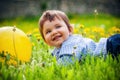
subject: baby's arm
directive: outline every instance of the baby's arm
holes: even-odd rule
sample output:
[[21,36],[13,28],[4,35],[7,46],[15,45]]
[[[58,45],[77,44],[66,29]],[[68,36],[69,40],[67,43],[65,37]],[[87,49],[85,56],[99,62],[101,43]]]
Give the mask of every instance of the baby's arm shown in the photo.
[[87,53],[88,53],[95,56],[103,54],[103,55],[106,54],[106,44],[107,38],[101,38],[98,43],[94,42],[93,40],[89,38],[86,38],[84,39],[87,47]]
[[84,40],[86,44],[87,50],[87,55],[88,53],[92,55],[96,48],[97,43],[96,43],[91,39],[89,38],[85,38]]
[[97,42],[96,49],[94,51],[93,55],[97,56],[95,55],[102,55],[100,54],[105,55],[106,55],[107,51],[106,50],[106,44],[107,38],[101,38],[98,43]]

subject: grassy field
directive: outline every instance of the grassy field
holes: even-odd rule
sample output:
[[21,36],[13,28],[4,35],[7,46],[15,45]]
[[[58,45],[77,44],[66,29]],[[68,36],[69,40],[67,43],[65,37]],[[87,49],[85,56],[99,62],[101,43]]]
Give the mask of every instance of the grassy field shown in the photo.
[[[92,14],[77,14],[71,15],[73,14],[68,14],[68,16],[70,20],[71,24],[81,24],[85,26],[86,27],[91,27],[96,26],[101,27],[105,27],[105,29],[107,29],[115,26],[120,28],[120,17],[116,17],[111,15],[105,14],[94,15]],[[21,17],[23,16],[15,18],[4,19],[0,19],[0,27],[5,26],[15,26],[21,29],[25,32],[31,31],[32,30],[36,28],[38,28],[38,24],[39,16]]]
[[[116,62],[118,61],[112,59],[111,56],[112,55],[108,55],[106,59],[105,59],[101,56],[96,57],[87,55],[87,57],[81,62],[80,63],[76,62],[75,64],[66,66],[61,66],[57,64],[56,65],[56,61],[55,57],[51,56],[52,47],[47,46],[44,42],[39,33],[38,28],[38,23],[39,17],[37,16],[33,17],[20,17],[8,19],[1,19],[0,22],[0,27],[7,26],[15,26],[22,30],[27,34],[31,41],[32,45],[32,53],[30,62],[23,63],[19,63],[16,65],[9,65],[6,63],[10,61],[6,58],[6,62],[4,64],[0,63],[0,80],[119,80],[120,78],[119,73],[120,75],[120,62]],[[105,14],[100,14],[96,16],[94,15],[77,15],[79,14],[74,15],[68,14],[71,24],[75,25],[74,26],[74,33],[80,34],[86,37],[92,38],[93,40],[97,41],[102,37],[108,37],[113,34],[118,33],[120,33],[120,18],[117,18],[117,17]],[[2,57],[1,55],[0,58]],[[120,61],[120,56],[119,59]]]

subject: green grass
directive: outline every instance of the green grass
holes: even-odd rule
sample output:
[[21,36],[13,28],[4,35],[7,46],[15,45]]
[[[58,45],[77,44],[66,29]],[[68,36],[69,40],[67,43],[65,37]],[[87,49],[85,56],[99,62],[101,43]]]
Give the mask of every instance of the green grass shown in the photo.
[[[112,59],[111,56],[108,55],[106,59],[105,59],[102,57],[95,57],[87,55],[87,57],[79,63],[77,62],[74,64],[66,66],[63,66],[56,64],[56,61],[54,57],[50,55],[51,49],[51,48],[46,45],[41,39],[41,41],[37,41],[36,37],[33,35],[31,35],[31,41],[35,43],[35,46],[33,46],[33,49],[31,61],[28,63],[20,64],[16,66],[8,65],[10,66],[4,65],[3,64],[0,68],[0,80],[119,80],[120,78],[119,73],[120,75],[120,62],[116,62],[118,61]],[[119,59],[120,61],[120,57],[119,55]]]
[[[75,15],[71,14],[68,14],[69,20],[70,18],[70,23],[73,24],[81,24],[85,26],[86,27],[100,26],[104,26],[106,29],[111,27],[115,26],[120,28],[120,17],[116,17],[108,14],[99,14],[96,16],[93,14],[73,14]],[[14,18],[4,19],[0,19],[0,27],[7,26],[15,26],[21,29],[25,32],[31,31],[32,30],[36,28],[38,28],[38,24],[39,16],[32,16],[28,17],[20,17]]]
[[15,26],[19,28],[25,32],[27,32],[33,30],[33,29],[38,28],[38,23],[39,17],[34,16],[36,17],[31,16],[29,17],[19,17],[15,18],[3,19],[0,20],[0,27],[7,26]]
[[[30,62],[16,65],[16,66],[4,64],[0,63],[0,80],[119,80],[120,78],[119,73],[120,75],[120,62],[116,62],[118,61],[112,59],[110,55],[109,54],[105,60],[103,57],[95,57],[87,55],[87,57],[79,63],[77,61],[75,64],[66,66],[61,66],[57,64],[56,65],[56,61],[55,57],[51,56],[51,54],[52,48],[48,46],[44,43],[43,39],[38,40],[35,34],[40,32],[33,33],[31,32],[32,33],[29,37],[32,43],[34,43],[33,47],[32,48],[32,54]],[[104,25],[108,28],[115,26],[119,27],[120,18],[115,17],[110,15],[100,14],[96,17],[96,21],[94,15],[77,15],[79,14],[73,15],[69,14],[70,22],[76,24],[82,24],[86,26],[84,27],[88,27]],[[33,17],[20,17],[8,19],[1,19],[0,22],[0,27],[5,26],[15,26],[21,29],[26,33],[33,30],[34,29],[38,28],[38,23],[39,17],[37,16]],[[120,57],[119,55],[119,59],[120,61]]]
[[89,15],[83,14],[78,14],[74,15],[68,15],[69,19],[70,17],[70,22],[74,24],[74,23],[79,24],[81,24],[85,26],[86,27],[99,26],[104,26],[105,28],[109,28],[115,26],[120,28],[120,17],[113,16],[108,14],[99,14],[95,16],[94,14],[87,14]]

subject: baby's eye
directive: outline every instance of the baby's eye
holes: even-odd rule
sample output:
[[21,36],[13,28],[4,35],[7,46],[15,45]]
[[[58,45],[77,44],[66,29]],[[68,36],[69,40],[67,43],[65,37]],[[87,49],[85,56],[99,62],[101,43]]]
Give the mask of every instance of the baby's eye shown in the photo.
[[62,26],[56,26],[56,29],[60,28]]
[[52,31],[49,30],[45,32],[47,33],[45,34],[48,34]]

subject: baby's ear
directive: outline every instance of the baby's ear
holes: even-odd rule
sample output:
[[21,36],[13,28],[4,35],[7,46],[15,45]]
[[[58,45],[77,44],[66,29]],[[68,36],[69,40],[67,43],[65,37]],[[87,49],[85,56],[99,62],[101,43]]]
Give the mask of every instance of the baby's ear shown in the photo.
[[70,25],[70,29],[71,35],[73,33],[74,25],[75,24],[70,24],[71,26]]

